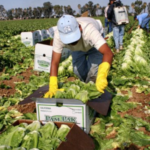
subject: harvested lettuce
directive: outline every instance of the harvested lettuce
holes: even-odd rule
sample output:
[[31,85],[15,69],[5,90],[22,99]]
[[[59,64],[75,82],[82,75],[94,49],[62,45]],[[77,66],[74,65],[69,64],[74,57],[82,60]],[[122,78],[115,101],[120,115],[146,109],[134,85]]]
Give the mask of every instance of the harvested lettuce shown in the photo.
[[65,139],[70,130],[70,127],[66,125],[62,124],[58,130],[57,134],[57,138],[61,140],[61,141],[65,141]]
[[37,148],[39,139],[39,132],[37,131],[31,131],[33,132],[28,132],[30,133],[26,134],[22,141],[22,143],[21,147],[24,147],[28,150],[30,150],[32,148]]

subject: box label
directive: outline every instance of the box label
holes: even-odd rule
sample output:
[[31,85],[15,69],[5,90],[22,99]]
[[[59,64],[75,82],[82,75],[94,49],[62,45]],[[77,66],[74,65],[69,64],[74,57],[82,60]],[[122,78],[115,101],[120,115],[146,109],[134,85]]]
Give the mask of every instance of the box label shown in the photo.
[[71,122],[76,123],[76,119],[78,119],[76,117],[66,116],[59,115],[51,116],[45,115],[45,117],[46,121],[59,122]]
[[86,116],[85,108],[84,104],[83,106],[78,105],[74,106],[64,105],[60,107],[59,107],[55,105],[51,105],[39,104],[37,102],[37,119],[43,121],[50,121],[67,122],[72,122],[77,124],[77,125],[83,129],[86,128],[86,120],[85,122]]
[[23,43],[25,44],[23,45],[30,46],[32,42],[32,40],[28,41],[27,41],[23,39],[22,42]]
[[35,65],[34,69],[37,70],[41,71],[50,72],[51,62],[51,57],[44,57],[39,55],[35,55],[35,58],[34,67]]

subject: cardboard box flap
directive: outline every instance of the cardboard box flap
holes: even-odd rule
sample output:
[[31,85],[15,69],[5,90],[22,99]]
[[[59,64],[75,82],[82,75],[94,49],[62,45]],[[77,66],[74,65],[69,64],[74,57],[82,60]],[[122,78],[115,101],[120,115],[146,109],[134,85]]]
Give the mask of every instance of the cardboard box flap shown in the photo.
[[107,114],[109,110],[109,108],[112,98],[112,94],[105,90],[104,94],[103,94],[98,98],[88,101],[87,105],[94,109],[94,110],[100,114],[104,115],[108,115]]
[[84,132],[76,125],[74,124],[75,125],[71,128],[71,132],[69,132],[66,138],[67,141],[66,142],[62,142],[57,150],[94,150],[95,146],[93,140]]
[[24,104],[33,102],[33,100],[35,100],[37,98],[42,98],[44,94],[48,91],[49,85],[47,85],[42,87],[41,87],[32,94],[23,100],[24,101],[19,102],[19,105],[23,105]]
[[85,12],[80,16],[83,17],[88,17],[89,12],[87,11]]
[[37,43],[38,45],[38,43],[42,44],[52,46],[53,40],[45,40]]

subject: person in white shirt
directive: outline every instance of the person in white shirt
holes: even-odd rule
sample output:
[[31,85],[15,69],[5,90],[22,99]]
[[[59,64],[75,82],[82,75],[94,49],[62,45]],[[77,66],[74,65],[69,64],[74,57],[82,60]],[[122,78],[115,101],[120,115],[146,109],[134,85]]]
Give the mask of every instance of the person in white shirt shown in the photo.
[[105,17],[105,27],[108,28],[108,32],[107,33],[113,32],[112,31],[112,22],[107,19],[107,11],[110,5],[111,2],[112,4],[112,2],[111,0],[109,4],[108,2],[108,4],[104,11]]
[[112,52],[108,46],[105,40],[102,36],[100,32],[101,32],[101,28],[99,24],[95,19],[87,17],[82,17],[76,18],[70,15],[63,15],[58,21],[57,25],[57,29],[54,34],[53,49],[52,61],[51,63],[50,78],[49,91],[45,94],[44,98],[51,98],[58,91],[62,89],[58,89],[57,77],[59,64],[61,57],[62,49],[65,47],[71,50],[72,51],[73,63],[74,72],[82,81],[86,82],[90,81],[91,78],[96,77],[96,86],[99,91],[104,93],[104,89],[105,89],[108,83],[107,81],[107,77],[112,61],[113,57],[113,53]]

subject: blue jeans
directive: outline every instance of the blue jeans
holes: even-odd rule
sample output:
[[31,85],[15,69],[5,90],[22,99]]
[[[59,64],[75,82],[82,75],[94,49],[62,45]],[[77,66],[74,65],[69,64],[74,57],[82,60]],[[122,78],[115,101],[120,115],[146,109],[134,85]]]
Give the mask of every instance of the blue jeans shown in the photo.
[[112,22],[110,20],[109,22],[107,18],[105,18],[105,27],[108,27],[109,24],[109,28],[108,33],[112,32]]
[[125,26],[124,25],[120,25],[118,26],[114,26],[113,29],[113,36],[115,43],[115,48],[118,49],[119,49],[119,47],[123,45],[123,41],[124,31]]
[[149,27],[150,17],[146,17],[148,18],[143,19],[141,26],[142,28],[146,28],[149,29]]
[[95,48],[90,49],[88,52],[78,51],[72,51],[72,55],[73,61],[72,59],[73,65],[73,69],[75,74],[79,77],[81,81],[88,82],[94,77],[96,77],[98,69],[99,64],[101,64],[103,57],[103,55]]

